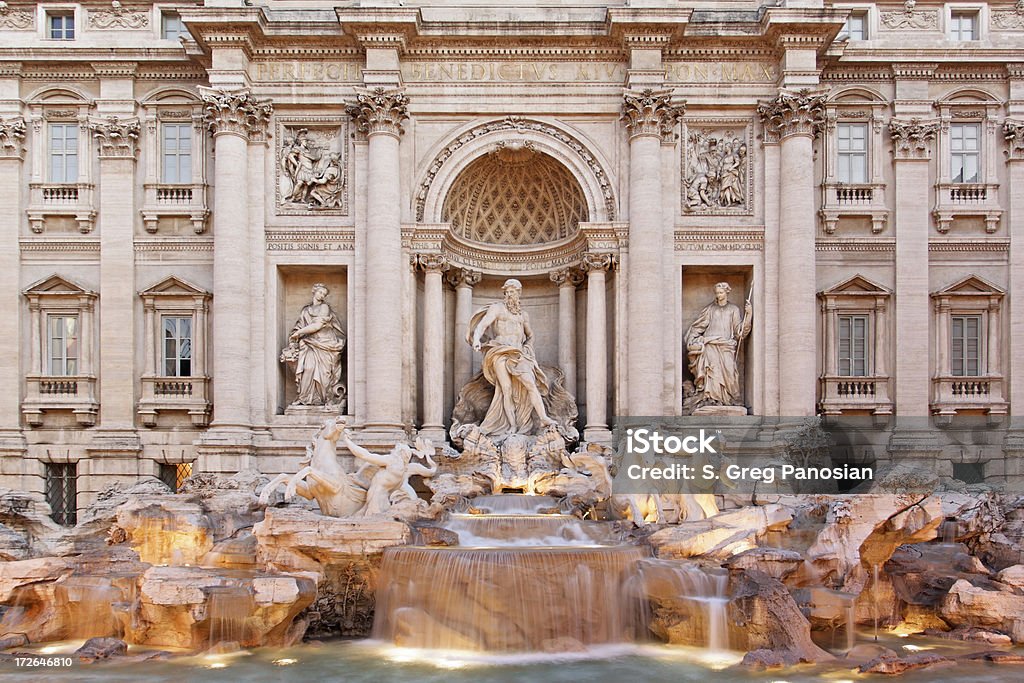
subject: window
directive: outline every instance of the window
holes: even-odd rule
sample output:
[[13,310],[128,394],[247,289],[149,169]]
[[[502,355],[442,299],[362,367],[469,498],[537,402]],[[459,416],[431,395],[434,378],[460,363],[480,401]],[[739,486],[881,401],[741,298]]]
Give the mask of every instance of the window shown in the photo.
[[163,39],[171,40],[178,42],[181,36],[189,37],[189,34],[182,21],[180,15],[173,13],[163,13],[161,20],[161,34]]
[[951,375],[956,376],[981,376],[981,325],[982,321],[980,315],[952,315],[951,320]]
[[46,16],[48,37],[55,40],[75,40],[75,17],[73,11],[60,11],[58,12],[48,12]]
[[162,142],[162,182],[169,184],[190,184],[192,180],[192,129],[190,124],[174,124],[166,123],[161,126],[163,131]]
[[838,363],[839,375],[863,377],[868,375],[868,315],[843,315],[838,318],[839,328]]
[[953,11],[950,16],[950,38],[955,41],[973,41],[978,39],[977,28],[978,23],[977,21],[978,15],[976,11]]
[[192,376],[192,317],[166,316],[163,319],[163,364],[165,376],[182,377]]
[[955,123],[950,126],[951,173],[952,183],[974,183],[979,182],[980,156],[980,125],[975,123]]
[[867,153],[868,127],[866,123],[839,123],[837,127],[837,148],[838,152],[837,167],[837,178],[840,183],[868,183]]
[[46,498],[51,510],[51,518],[59,524],[66,526],[74,526],[77,521],[77,465],[73,463],[45,463],[45,480]]
[[192,474],[192,462],[185,462],[183,463],[159,464],[159,479],[164,483],[175,493],[180,492],[182,485]]
[[972,463],[953,463],[953,478],[968,484],[977,484],[984,483],[984,469],[985,463],[977,462]]
[[79,324],[77,315],[48,315],[48,361],[47,371],[50,376],[73,376],[79,374]]
[[50,181],[56,183],[74,183],[78,181],[78,144],[79,127],[77,123],[50,123],[49,128],[49,135]]
[[859,12],[850,14],[839,36],[844,36],[851,40],[867,40],[867,17],[866,13]]

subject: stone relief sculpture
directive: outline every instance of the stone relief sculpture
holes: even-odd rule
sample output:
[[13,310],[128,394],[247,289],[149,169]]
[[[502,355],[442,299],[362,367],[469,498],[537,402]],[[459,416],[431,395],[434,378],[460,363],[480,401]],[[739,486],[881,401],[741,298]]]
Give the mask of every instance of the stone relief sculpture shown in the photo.
[[747,201],[748,166],[747,161],[748,148],[746,142],[733,132],[694,131],[687,137],[687,166],[685,172],[685,206],[688,211],[705,211],[719,209],[744,208]]
[[1013,10],[996,10],[992,11],[991,18],[992,24],[994,28],[1006,30],[1017,30],[1024,29],[1024,0],[1017,0]]
[[739,374],[737,355],[740,346],[751,330],[752,318],[752,304],[748,295],[742,315],[738,306],[729,302],[728,298],[731,288],[727,282],[720,282],[715,285],[715,301],[706,306],[688,329],[685,339],[690,369],[694,379],[692,393],[684,398],[684,407],[690,414],[733,412],[712,409],[700,410],[711,407],[742,407],[742,381]]
[[889,11],[880,13],[881,22],[889,29],[936,29],[938,24],[938,14],[933,11],[915,11],[916,0],[906,0],[903,11]]
[[0,1],[0,28],[14,30],[20,30],[31,29],[34,24],[34,18],[32,13],[20,10],[15,10],[10,8],[7,2]]
[[89,12],[89,27],[95,29],[143,29],[149,27],[149,17],[147,11],[139,9],[129,9],[123,6],[119,0],[113,0],[110,10],[93,10]]
[[284,205],[296,205],[309,210],[343,208],[347,177],[345,166],[340,152],[329,150],[338,145],[338,130],[300,128],[296,129],[285,127],[286,135],[282,145],[280,161],[281,176],[280,203]]
[[346,335],[336,314],[326,301],[329,291],[325,285],[318,283],[312,287],[312,302],[303,308],[289,336],[289,345],[281,351],[280,361],[289,364],[295,375],[297,397],[292,406],[314,406],[337,410],[343,412],[346,407],[346,388],[343,382],[343,351],[346,345]]

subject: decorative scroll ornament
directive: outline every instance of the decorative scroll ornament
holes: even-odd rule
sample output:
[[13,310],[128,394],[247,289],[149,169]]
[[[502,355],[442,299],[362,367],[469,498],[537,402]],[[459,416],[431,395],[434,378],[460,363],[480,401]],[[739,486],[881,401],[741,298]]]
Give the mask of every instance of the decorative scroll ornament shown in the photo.
[[768,133],[774,136],[783,137],[800,134],[815,136],[825,125],[825,112],[824,95],[812,94],[810,90],[804,89],[796,93],[781,93],[773,100],[758,105],[757,111]]
[[548,124],[537,121],[528,120],[518,116],[509,116],[502,120],[487,122],[461,134],[454,140],[444,147],[431,164],[424,179],[417,190],[416,200],[416,221],[423,221],[426,198],[432,184],[445,163],[463,146],[481,136],[501,131],[520,133],[528,131],[550,137],[572,149],[589,169],[600,186],[609,220],[614,220],[616,215],[616,206],[612,184],[604,170],[586,146],[575,138]]
[[448,270],[450,266],[447,257],[442,254],[419,254],[417,258],[417,266],[425,272],[442,273]]
[[5,157],[19,157],[23,151],[22,143],[26,135],[26,126],[23,119],[17,118],[16,119],[0,120],[0,156]]
[[1008,145],[1007,155],[1012,159],[1024,160],[1024,122],[1005,121],[1003,127],[1004,136]]
[[581,268],[584,272],[599,271],[606,271],[613,265],[614,259],[613,254],[603,253],[586,252],[582,256]]
[[102,30],[113,29],[143,29],[149,27],[149,16],[147,11],[126,8],[117,0],[113,0],[111,10],[93,10],[89,12],[89,28]]
[[225,91],[210,89],[202,89],[202,97],[204,104],[204,120],[212,134],[217,135],[224,133],[229,133],[248,138],[263,137],[274,108],[268,100],[257,100],[249,91]]
[[641,91],[625,91],[623,95],[624,105],[621,120],[625,121],[629,138],[644,135],[652,135],[663,139],[670,136],[678,121],[685,111],[685,103],[672,103],[673,92],[669,90],[656,91],[652,89],[645,89]]
[[25,11],[11,9],[6,2],[0,1],[0,29],[20,30],[24,30],[33,28],[34,22],[33,14]]
[[463,268],[449,270],[446,277],[448,284],[454,288],[463,287],[469,287],[471,288],[480,282],[482,278],[482,272]]
[[882,22],[888,29],[936,29],[938,24],[938,16],[936,11],[915,11],[916,0],[906,0],[903,11],[897,11],[881,12],[880,17]]
[[99,143],[99,157],[120,158],[134,158],[137,152],[137,143],[140,131],[140,125],[138,119],[120,119],[116,116],[111,116],[104,120],[90,122],[90,127],[93,132],[93,136]]
[[889,130],[894,146],[894,153],[898,159],[924,159],[929,158],[930,150],[930,142],[935,139],[938,129],[938,123],[922,123],[918,117],[908,121],[892,120],[889,124]]
[[356,102],[347,106],[346,111],[353,119],[359,132],[369,135],[384,133],[397,137],[404,133],[402,123],[408,116],[409,98],[402,89],[387,90],[381,86],[370,90],[357,90]]
[[1019,30],[1024,29],[1024,0],[1017,0],[1013,10],[996,10],[992,12],[992,23],[995,28],[1006,30]]

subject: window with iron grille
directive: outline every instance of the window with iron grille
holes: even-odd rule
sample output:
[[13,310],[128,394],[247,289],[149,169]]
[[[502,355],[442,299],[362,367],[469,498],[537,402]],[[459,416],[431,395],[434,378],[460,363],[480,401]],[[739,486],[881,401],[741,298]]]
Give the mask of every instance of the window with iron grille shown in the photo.
[[78,328],[78,315],[48,315],[48,374],[52,376],[73,376],[78,374],[79,349]]
[[868,376],[868,317],[864,315],[843,315],[838,317],[839,328],[838,363],[839,375],[844,376]]
[[981,376],[981,315],[953,315],[951,319],[951,375],[956,376]]
[[47,502],[50,506],[52,519],[59,524],[66,526],[74,526],[77,521],[77,465],[73,463],[45,463],[45,485]]
[[163,316],[163,359],[165,376],[174,377],[190,377],[192,373],[192,316]]
[[192,462],[183,462],[185,463],[159,464],[159,479],[176,493],[180,492],[182,486],[185,480],[189,478],[192,474]]

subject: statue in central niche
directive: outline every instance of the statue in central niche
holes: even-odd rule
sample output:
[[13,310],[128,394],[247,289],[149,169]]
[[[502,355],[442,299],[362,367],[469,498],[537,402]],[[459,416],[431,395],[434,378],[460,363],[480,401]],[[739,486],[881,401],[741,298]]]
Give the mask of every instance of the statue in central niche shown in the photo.
[[494,394],[485,416],[479,427],[483,434],[493,438],[514,434],[533,434],[556,423],[548,414],[543,401],[543,395],[549,392],[548,378],[537,361],[533,346],[533,335],[527,314],[522,310],[520,298],[522,286],[517,279],[508,279],[503,286],[503,301],[493,303],[472,316],[467,334],[467,341],[475,351],[483,352],[482,372],[487,381],[494,386]]
[[714,286],[715,300],[706,306],[687,331],[685,340],[690,370],[693,375],[695,393],[687,401],[691,410],[714,406],[742,406],[742,385],[737,360],[737,353],[741,344],[751,331],[752,319],[752,307],[749,294],[742,313],[738,306],[729,302],[728,297],[732,287],[726,282],[719,282]]

